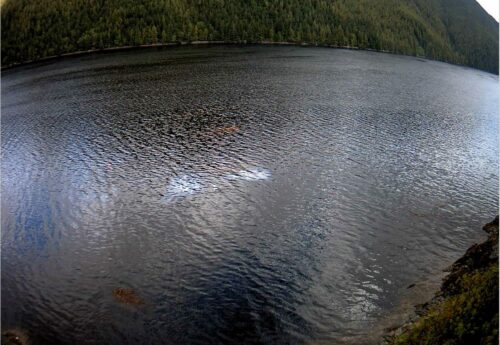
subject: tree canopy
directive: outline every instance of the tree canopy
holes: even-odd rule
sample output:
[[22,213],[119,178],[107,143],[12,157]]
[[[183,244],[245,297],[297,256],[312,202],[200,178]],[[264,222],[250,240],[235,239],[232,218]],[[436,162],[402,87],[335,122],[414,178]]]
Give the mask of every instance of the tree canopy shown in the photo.
[[498,73],[498,23],[483,10],[475,0],[5,0],[1,8],[2,32],[2,64],[7,65],[76,51],[135,45],[205,40],[241,42],[284,41],[368,48],[418,56],[467,65],[492,72]]

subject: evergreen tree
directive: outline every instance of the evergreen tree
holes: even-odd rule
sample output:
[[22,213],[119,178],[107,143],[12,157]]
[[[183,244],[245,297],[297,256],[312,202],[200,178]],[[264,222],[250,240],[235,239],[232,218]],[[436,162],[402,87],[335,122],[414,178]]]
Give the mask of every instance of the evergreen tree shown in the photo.
[[348,46],[383,50],[459,63],[498,73],[498,23],[486,13],[475,0],[120,0],[5,0],[1,9],[2,31],[2,64],[6,65],[75,51],[110,47],[198,40],[217,40],[251,42],[266,41],[277,41],[304,42],[338,46]]

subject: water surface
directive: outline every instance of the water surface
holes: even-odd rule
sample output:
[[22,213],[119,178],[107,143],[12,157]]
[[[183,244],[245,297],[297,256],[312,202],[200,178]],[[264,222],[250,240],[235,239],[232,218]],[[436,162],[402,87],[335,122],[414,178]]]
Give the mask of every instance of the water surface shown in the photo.
[[[498,76],[471,69],[409,57],[359,51],[290,47],[187,47],[90,55],[12,69],[3,73],[1,118],[2,176],[1,224],[2,228],[2,326],[26,329],[36,344],[250,344],[361,343],[378,323],[393,312],[409,292],[407,285],[430,279],[460,256],[469,245],[484,238],[480,227],[498,212]],[[115,288],[134,289],[146,304],[138,306],[120,304],[112,295]]]

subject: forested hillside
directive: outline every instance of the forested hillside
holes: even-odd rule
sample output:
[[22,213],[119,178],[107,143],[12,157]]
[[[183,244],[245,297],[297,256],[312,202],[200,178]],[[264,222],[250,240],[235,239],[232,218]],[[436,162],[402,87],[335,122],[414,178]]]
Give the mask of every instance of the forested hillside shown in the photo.
[[492,72],[498,72],[498,23],[491,17],[473,0],[5,0],[1,8],[2,30],[2,64],[6,65],[75,51],[120,46],[202,40],[255,42],[264,41],[291,41],[375,49],[420,56],[467,65]]

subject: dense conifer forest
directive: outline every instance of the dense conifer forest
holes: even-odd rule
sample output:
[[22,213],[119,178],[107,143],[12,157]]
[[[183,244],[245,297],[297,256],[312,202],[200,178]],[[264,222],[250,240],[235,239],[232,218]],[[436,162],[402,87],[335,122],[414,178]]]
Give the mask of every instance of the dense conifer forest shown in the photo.
[[4,0],[1,10],[2,30],[2,66],[71,52],[112,47],[173,42],[210,41],[255,42],[269,41],[320,44],[366,48],[419,56],[466,65],[492,72],[498,73],[498,23],[473,0]]

